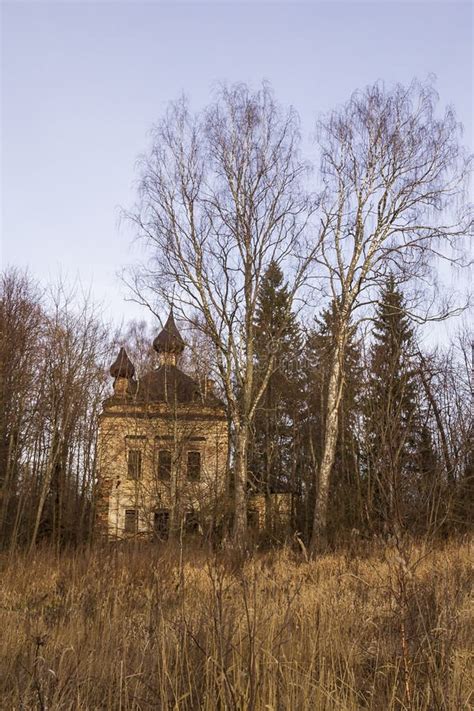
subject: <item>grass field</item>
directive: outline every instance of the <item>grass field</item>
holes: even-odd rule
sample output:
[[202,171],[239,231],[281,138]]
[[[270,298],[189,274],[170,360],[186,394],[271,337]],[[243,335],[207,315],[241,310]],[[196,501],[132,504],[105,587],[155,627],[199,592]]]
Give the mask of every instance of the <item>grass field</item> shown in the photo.
[[32,557],[1,558],[0,625],[0,696],[2,709],[215,709],[323,711],[414,709],[459,711],[472,708],[474,609],[472,594],[474,545],[465,541],[436,545],[374,546],[349,553],[330,554],[308,563],[301,554],[284,549],[241,558],[231,553],[212,554],[200,549],[136,547],[56,555],[42,550]]

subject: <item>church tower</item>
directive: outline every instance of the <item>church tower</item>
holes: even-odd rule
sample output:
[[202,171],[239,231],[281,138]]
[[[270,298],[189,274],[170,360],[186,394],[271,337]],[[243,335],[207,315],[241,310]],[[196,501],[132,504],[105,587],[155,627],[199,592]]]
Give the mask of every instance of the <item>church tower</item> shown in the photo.
[[111,539],[144,537],[162,539],[174,533],[205,531],[219,524],[222,515],[227,476],[228,425],[223,404],[209,388],[203,393],[197,382],[179,368],[179,359],[186,347],[171,312],[163,328],[152,342],[159,359],[158,368],[136,376],[135,368],[123,347],[109,370],[114,382],[114,392],[104,403],[100,418],[98,439],[99,473],[96,519],[97,532]]

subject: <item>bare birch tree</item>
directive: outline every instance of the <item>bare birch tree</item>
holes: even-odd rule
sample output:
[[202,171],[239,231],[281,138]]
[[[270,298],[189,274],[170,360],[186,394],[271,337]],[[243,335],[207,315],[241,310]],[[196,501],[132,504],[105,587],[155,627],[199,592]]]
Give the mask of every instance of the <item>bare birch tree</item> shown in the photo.
[[459,243],[473,228],[472,212],[462,203],[466,179],[471,169],[471,161],[459,145],[460,129],[452,109],[448,108],[441,117],[436,114],[437,95],[431,85],[412,82],[407,88],[399,85],[389,91],[380,83],[354,93],[347,103],[334,111],[319,123],[318,140],[321,153],[321,176],[324,188],[321,207],[324,238],[322,257],[317,260],[330,286],[330,294],[337,306],[337,324],[329,380],[322,461],[315,474],[317,489],[311,545],[312,553],[325,546],[330,477],[335,455],[339,423],[339,408],[344,382],[344,358],[350,323],[356,309],[371,301],[371,291],[390,270],[408,277],[424,275],[433,255],[452,260]]
[[87,297],[78,305],[74,291],[67,291],[61,283],[52,293],[51,305],[44,315],[44,336],[40,352],[41,366],[38,374],[41,406],[39,419],[45,462],[42,467],[31,532],[30,549],[34,549],[49,498],[51,538],[55,544],[59,545],[64,532],[68,530],[69,538],[78,538],[77,519],[84,519],[84,512],[73,510],[84,505],[87,491],[90,506],[95,473],[95,454],[96,422],[107,383],[102,363],[108,352],[107,333],[98,318],[94,306]]
[[92,513],[95,470],[96,422],[108,382],[103,364],[110,359],[110,339],[92,304],[87,298],[81,306],[73,291],[68,293],[59,285],[48,298],[48,290],[40,288],[29,274],[8,267],[0,276],[0,547],[14,549],[19,545],[29,544],[32,550],[39,538],[53,542],[56,546],[86,539],[90,533]]
[[38,286],[29,275],[12,268],[8,268],[0,274],[0,539],[7,540],[15,518],[15,495],[20,485],[21,475],[21,455],[27,439],[35,406],[34,393],[38,377],[38,353],[43,333],[43,313],[41,303],[42,295]]
[[299,157],[299,127],[295,111],[281,111],[267,84],[254,94],[243,84],[220,88],[214,102],[200,114],[192,115],[184,98],[172,104],[154,130],[152,149],[142,162],[139,206],[131,217],[151,249],[152,263],[142,270],[135,286],[140,294],[147,286],[162,299],[169,300],[173,288],[175,309],[195,318],[195,323],[213,343],[217,374],[224,391],[232,433],[235,510],[234,535],[236,542],[242,541],[246,530],[247,461],[250,426],[272,370],[274,355],[269,351],[265,374],[256,390],[254,374],[254,320],[259,289],[266,268],[272,261],[283,268],[291,285],[289,297],[290,308],[296,293],[302,287],[310,260],[303,241],[304,230],[311,213],[311,203],[303,187],[308,166]]

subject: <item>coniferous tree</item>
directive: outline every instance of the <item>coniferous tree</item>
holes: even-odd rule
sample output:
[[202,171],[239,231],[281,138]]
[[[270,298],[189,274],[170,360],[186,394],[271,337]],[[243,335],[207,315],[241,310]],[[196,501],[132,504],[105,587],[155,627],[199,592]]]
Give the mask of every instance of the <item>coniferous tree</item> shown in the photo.
[[267,531],[275,533],[272,517],[270,493],[280,490],[293,491],[296,487],[295,453],[297,429],[295,425],[297,418],[300,399],[299,364],[301,349],[301,335],[295,316],[292,312],[289,291],[282,272],[277,263],[272,262],[266,271],[259,294],[255,323],[255,346],[256,386],[258,388],[270,353],[275,354],[275,367],[270,376],[256,415],[250,452],[249,468],[253,485],[266,494],[268,515],[266,523]]
[[[313,330],[308,333],[304,350],[304,412],[302,446],[299,455],[304,460],[299,468],[303,473],[305,495],[300,502],[301,527],[309,538],[315,494],[312,485],[312,470],[320,465],[324,444],[324,429],[330,366],[334,345],[334,338],[337,328],[337,311],[334,302],[323,311]],[[340,404],[340,424],[331,486],[330,507],[328,518],[328,532],[331,538],[345,530],[360,526],[361,517],[361,501],[358,468],[358,444],[356,435],[357,413],[360,391],[360,353],[354,329],[351,329],[344,357],[345,361],[346,382]]]
[[415,337],[406,310],[403,294],[397,285],[394,275],[390,275],[382,289],[374,318],[373,343],[370,352],[370,369],[365,400],[367,513],[371,527],[377,530],[383,528],[392,533],[399,533],[422,504],[427,502],[430,478],[437,470],[437,459],[429,429],[423,417],[423,409],[417,373],[416,348]]

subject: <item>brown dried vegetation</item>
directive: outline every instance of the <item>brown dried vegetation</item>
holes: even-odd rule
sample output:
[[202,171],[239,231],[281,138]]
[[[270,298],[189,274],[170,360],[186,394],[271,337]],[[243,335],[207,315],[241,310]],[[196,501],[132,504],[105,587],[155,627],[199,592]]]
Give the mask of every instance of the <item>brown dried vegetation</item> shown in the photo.
[[366,709],[459,710],[470,708],[470,695],[473,685],[470,645],[474,633],[472,596],[472,542],[466,541],[429,547],[425,544],[377,546],[351,553],[334,553],[306,563],[288,549],[242,557],[226,553],[212,554],[200,549],[184,552],[170,545],[162,548],[124,547],[55,556],[48,551],[1,560],[0,623],[0,699],[4,709],[305,709],[332,710]]

